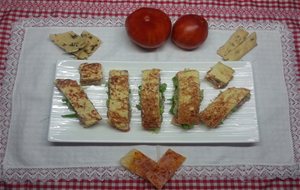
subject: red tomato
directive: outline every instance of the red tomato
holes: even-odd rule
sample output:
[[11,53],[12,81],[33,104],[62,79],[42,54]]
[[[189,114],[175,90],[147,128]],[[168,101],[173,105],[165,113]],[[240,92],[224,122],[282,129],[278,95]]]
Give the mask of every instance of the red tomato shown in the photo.
[[181,16],[175,23],[173,26],[172,35],[171,37],[173,42],[179,47],[183,49],[190,50],[194,49],[200,46],[206,39],[208,35],[208,24],[204,17],[197,15],[192,14],[188,14],[188,15]]
[[153,49],[157,48],[161,46],[165,43],[169,36],[171,32],[172,23],[169,17],[162,11],[158,9],[152,8],[148,8],[144,7],[137,10],[132,13],[126,18],[125,25],[127,33],[130,38],[134,43],[143,48],[149,49]]

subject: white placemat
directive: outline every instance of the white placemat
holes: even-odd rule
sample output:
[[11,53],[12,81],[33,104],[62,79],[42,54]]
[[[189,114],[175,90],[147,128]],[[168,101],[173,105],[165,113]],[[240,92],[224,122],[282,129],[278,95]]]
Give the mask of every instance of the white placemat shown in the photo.
[[[19,168],[53,168],[86,167],[90,166],[97,167],[119,166],[119,159],[132,148],[138,148],[154,159],[159,158],[167,148],[172,148],[187,157],[184,166],[201,166],[199,170],[192,175],[197,175],[207,169],[201,167],[218,166],[230,166],[234,168],[227,174],[238,177],[247,173],[234,165],[253,166],[271,166],[271,172],[289,176],[285,168],[279,171],[276,166],[291,167],[295,166],[295,157],[297,153],[293,148],[295,143],[292,138],[291,128],[296,122],[291,120],[292,116],[288,113],[293,109],[289,101],[292,97],[288,94],[287,87],[292,81],[288,78],[294,74],[290,69],[294,56],[286,54],[293,48],[289,33],[286,27],[278,23],[236,23],[230,24],[219,21],[211,21],[209,35],[205,43],[198,49],[194,51],[184,51],[176,47],[169,41],[161,48],[155,51],[147,52],[138,48],[130,42],[122,25],[122,20],[116,22],[119,27],[110,27],[115,24],[105,22],[104,27],[99,27],[99,21],[90,21],[86,23],[77,20],[30,19],[16,25],[14,33],[15,43],[22,44],[21,49],[13,48],[9,52],[19,51],[18,69],[12,99],[12,115],[10,125],[8,141],[4,161],[4,169],[8,171]],[[55,69],[56,60],[73,59],[70,55],[66,54],[49,40],[48,35],[71,30],[78,33],[84,30],[88,30],[102,39],[103,43],[99,49],[89,58],[93,60],[118,61],[160,61],[165,62],[179,61],[183,62],[196,61],[221,61],[215,52],[233,32],[235,28],[240,25],[245,27],[250,31],[257,31],[258,46],[242,59],[253,63],[258,120],[260,133],[260,142],[256,144],[222,144],[212,145],[208,144],[183,146],[165,145],[161,146],[149,145],[115,145],[111,146],[106,144],[55,144],[47,142],[47,135]],[[18,57],[10,57],[14,60]],[[288,90],[293,91],[291,86]],[[211,170],[212,174],[216,168]]]

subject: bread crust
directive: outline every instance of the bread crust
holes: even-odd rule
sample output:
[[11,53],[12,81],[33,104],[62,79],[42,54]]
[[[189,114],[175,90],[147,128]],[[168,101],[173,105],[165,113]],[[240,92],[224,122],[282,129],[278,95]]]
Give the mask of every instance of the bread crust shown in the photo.
[[136,149],[132,149],[132,150],[128,152],[125,156],[121,158],[121,165],[123,166],[131,172],[145,179],[148,179],[146,178],[146,174],[148,171],[152,171],[156,166],[157,168],[157,163],[151,159],[141,152]]
[[181,166],[186,159],[185,157],[181,155],[170,149],[168,149],[158,162],[153,161],[153,160],[145,155],[141,152],[135,149],[134,149],[129,152],[123,157],[121,159],[121,165],[133,173],[147,180],[154,186],[158,189],[162,189],[165,184],[175,173]]
[[201,99],[199,72],[196,70],[183,70],[185,71],[180,71],[176,74],[178,81],[178,105],[177,112],[172,121],[176,124],[188,124],[190,125],[199,124],[199,112]]
[[214,88],[218,89],[226,87],[231,80],[232,80],[234,71],[232,68],[220,62],[219,62],[213,66],[207,73],[205,77],[206,80],[210,82],[213,86]]
[[80,84],[83,85],[100,85],[103,77],[102,65],[99,63],[83,63],[79,65],[80,80]]
[[108,84],[109,88],[108,95],[108,112],[107,110],[108,121],[110,125],[121,131],[129,131],[130,129],[130,115],[129,90],[129,78],[128,71],[126,70],[111,70],[109,73],[109,79]]
[[162,119],[161,117],[160,110],[160,90],[159,92],[160,84],[160,70],[158,69],[152,69],[150,70],[144,70],[142,73],[142,84],[140,94],[141,113],[142,117],[142,126],[146,129],[155,129],[160,128]]
[[87,95],[77,82],[77,81],[69,79],[56,79],[55,82],[56,87],[59,89],[68,100],[79,117],[80,121],[84,124],[84,127],[89,127],[96,124],[97,123],[102,119],[100,115],[92,103],[89,99]]
[[207,126],[211,128],[215,128],[236,108],[242,105],[245,101],[249,99],[250,95],[250,90],[245,88],[239,88],[231,87],[233,88],[229,88],[223,92],[220,93],[211,104],[208,105],[199,115],[201,122],[202,122]]

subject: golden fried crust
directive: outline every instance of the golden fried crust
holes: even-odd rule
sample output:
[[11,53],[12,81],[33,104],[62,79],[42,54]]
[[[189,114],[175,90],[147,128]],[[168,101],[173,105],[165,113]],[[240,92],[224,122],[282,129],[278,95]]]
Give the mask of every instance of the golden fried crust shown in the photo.
[[158,166],[153,170],[146,173],[146,176],[149,181],[158,189],[161,189],[164,185],[175,173],[178,168],[180,168],[183,163],[186,159],[185,157],[177,153],[170,149],[169,148],[163,156],[162,156],[158,162]]
[[175,123],[180,124],[188,124],[192,125],[197,124],[199,123],[199,119],[198,114],[199,116],[200,98],[200,85],[199,72],[195,70],[185,70],[177,73],[178,83],[178,106],[177,113],[174,119]]
[[219,62],[213,66],[207,73],[205,77],[207,81],[211,82],[214,87],[218,89],[220,88],[224,88],[229,82],[233,77],[234,70],[230,67],[220,62]]
[[108,118],[108,122],[114,127],[119,130],[124,131],[128,131],[130,128],[129,124],[130,122],[130,114],[129,93],[129,80],[128,71],[124,70],[111,70],[109,74],[109,92],[108,113],[107,111]]
[[123,166],[131,172],[145,179],[148,179],[146,178],[146,174],[148,171],[152,171],[157,167],[157,163],[145,155],[141,152],[135,149],[133,149],[125,155],[125,156],[121,158],[121,165]]
[[158,189],[161,189],[165,184],[175,173],[177,169],[181,167],[186,158],[170,149],[168,149],[158,162],[158,163],[154,161],[145,155],[141,152],[135,149],[133,149],[124,156],[121,160],[121,165],[133,173],[138,175],[143,178],[147,180]]
[[167,168],[172,174],[173,175],[177,169],[181,166],[186,159],[185,157],[178,153],[170,149],[168,149],[165,153],[160,159],[158,162],[159,166],[162,167]]
[[238,88],[232,87],[219,94],[213,102],[199,114],[201,122],[202,122],[211,128],[214,128],[218,126],[234,109],[240,106],[247,100],[250,95],[250,90],[249,90],[245,88]]
[[100,84],[103,77],[102,70],[102,65],[99,63],[82,63],[79,68],[80,74],[80,84],[83,85],[98,85]]
[[145,129],[151,129],[160,128],[162,119],[161,120],[160,107],[160,94],[159,90],[160,80],[160,70],[158,69],[153,69],[151,70],[147,70],[143,71],[142,80],[142,85],[140,95],[141,101],[142,125]]
[[95,108],[92,103],[88,98],[86,94],[83,90],[75,80],[65,79],[56,79],[55,82],[56,87],[60,90],[69,101],[73,108],[79,117],[80,121],[87,127],[91,126],[95,124],[102,119],[100,115]]
[[159,189],[163,189],[162,188],[169,179],[173,176],[170,171],[169,171],[165,168],[157,166],[152,170],[151,170],[146,173],[146,177],[149,182],[159,190]]

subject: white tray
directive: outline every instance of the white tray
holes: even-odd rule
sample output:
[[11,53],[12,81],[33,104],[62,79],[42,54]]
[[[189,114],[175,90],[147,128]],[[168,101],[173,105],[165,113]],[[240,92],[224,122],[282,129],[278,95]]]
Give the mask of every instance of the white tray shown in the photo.
[[[56,87],[54,87],[52,104],[48,136],[48,140],[52,142],[79,142],[102,143],[138,143],[142,144],[149,143],[159,144],[166,143],[190,144],[197,143],[253,143],[259,141],[259,132],[256,113],[256,108],[252,67],[250,62],[224,62],[225,65],[231,66],[235,70],[234,77],[227,87],[244,87],[251,90],[251,98],[237,111],[233,113],[216,129],[210,129],[202,124],[194,126],[194,128],[189,130],[185,130],[171,124],[172,115],[168,113],[171,105],[170,99],[173,93],[173,88],[172,77],[180,70],[187,68],[195,69],[199,70],[201,83],[200,88],[204,90],[204,97],[199,110],[202,110],[221,92],[212,87],[204,78],[205,74],[216,62],[141,62],[119,61],[89,61],[63,60],[58,62],[55,78],[67,78],[79,81],[79,75],[78,68],[80,63],[89,62],[97,62],[102,64],[104,71],[104,79],[102,85],[85,87],[84,88],[89,97],[102,117],[100,123],[90,128],[84,128],[76,118],[64,118],[61,116],[72,112],[61,102],[63,97]],[[139,101],[138,90],[141,80],[141,70],[157,68],[161,69],[161,79],[162,83],[167,83],[168,87],[165,93],[165,110],[163,116],[163,122],[159,132],[152,132],[144,130],[141,125],[141,117],[140,112],[135,106]],[[107,91],[106,83],[108,78],[108,72],[112,69],[125,69],[129,71],[129,76],[131,92],[131,105],[132,109],[131,128],[129,132],[122,132],[115,129],[107,124],[106,107]]]

